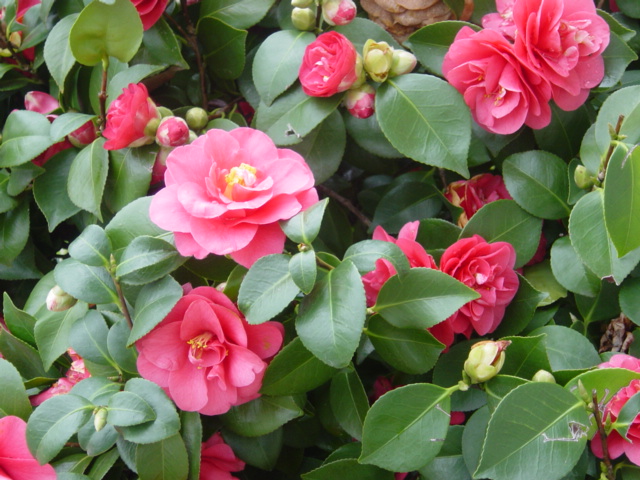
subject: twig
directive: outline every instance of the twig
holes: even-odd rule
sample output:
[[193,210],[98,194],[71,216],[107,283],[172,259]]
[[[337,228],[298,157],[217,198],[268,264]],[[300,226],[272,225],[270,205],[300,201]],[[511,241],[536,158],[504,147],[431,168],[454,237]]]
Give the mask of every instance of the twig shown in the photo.
[[316,188],[322,193],[327,196],[334,199],[350,211],[365,227],[369,228],[371,225],[371,220],[365,216],[362,212],[355,207],[351,201],[334,191],[327,187],[323,185],[318,185]]
[[208,111],[208,101],[206,87],[206,81],[204,64],[198,45],[196,30],[188,13],[187,6],[187,0],[180,0],[181,11],[182,11],[187,26],[186,35],[186,39],[193,50],[195,54],[197,66],[200,78],[201,104],[202,108]]
[[[601,183],[604,181],[608,164],[611,157],[615,149],[616,144],[615,146],[614,142],[611,142],[604,161],[603,161],[597,180]],[[623,121],[624,121],[625,117],[624,115],[620,115],[619,117],[614,131],[616,135],[619,135]]]
[[106,90],[107,88],[108,72],[109,62],[108,57],[105,57],[102,62],[103,69],[102,76],[101,85],[101,89],[98,96],[99,100],[99,104],[100,112],[98,123],[100,132],[102,132],[106,125],[106,104],[107,94]]
[[592,390],[593,411],[594,417],[597,427],[602,449],[603,457],[603,462],[606,468],[606,476],[608,480],[615,480],[613,468],[609,454],[606,439],[606,434],[600,413],[596,390]]
[[114,277],[114,282],[119,299],[120,303],[120,307],[121,311],[127,322],[130,328],[133,328],[133,325],[129,311],[119,282]]
[[9,50],[11,56],[16,62],[19,68],[24,71],[31,73],[35,73],[32,69],[30,62],[27,61],[22,52],[16,51],[11,41],[7,38],[5,29],[0,26],[0,46]]

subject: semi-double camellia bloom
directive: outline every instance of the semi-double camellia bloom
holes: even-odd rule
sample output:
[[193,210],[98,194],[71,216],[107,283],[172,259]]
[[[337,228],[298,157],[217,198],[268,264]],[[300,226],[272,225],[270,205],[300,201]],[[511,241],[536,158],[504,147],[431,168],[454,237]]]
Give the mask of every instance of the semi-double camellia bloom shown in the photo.
[[105,150],[116,150],[128,147],[137,147],[154,142],[155,138],[155,132],[144,132],[149,122],[159,122],[161,116],[155,104],[149,96],[148,91],[145,84],[132,84],[123,89],[123,93],[111,103],[107,112],[106,125],[103,134],[108,140],[104,145]]
[[160,227],[174,232],[177,250],[183,255],[203,258],[210,253],[221,255],[229,254],[237,262],[249,268],[259,257],[283,251],[285,236],[277,221],[289,219],[318,201],[312,172],[301,156],[292,150],[276,148],[272,140],[265,133],[249,128],[238,128],[229,132],[213,129],[190,144],[174,149],[166,159],[165,187],[154,196],[150,209],[150,219]]
[[5,480],[55,480],[57,476],[53,467],[50,464],[40,465],[30,452],[27,446],[26,439],[26,422],[20,418],[15,416],[6,416],[0,419],[0,479]]
[[517,57],[514,47],[500,32],[488,28],[475,33],[470,27],[463,27],[456,36],[453,43],[444,58],[442,70],[445,77],[462,95],[477,123],[490,132],[501,134],[508,134],[517,131],[523,124],[538,129],[548,125],[551,118],[551,111],[548,102],[551,96],[551,86],[546,79]]
[[460,227],[464,227],[470,218],[481,208],[486,204],[501,199],[510,199],[512,198],[508,192],[501,176],[486,173],[475,176],[468,180],[462,180],[453,182],[449,184],[444,194],[447,199],[454,205],[462,208],[464,211],[459,217],[457,222]]
[[143,29],[147,30],[150,28],[159,20],[167,6],[169,0],[131,0],[137,10],[143,25]]
[[183,296],[165,318],[149,333],[135,343],[139,353],[137,364],[140,376],[159,384],[181,410],[198,412],[208,415],[224,414],[233,406],[245,403],[258,397],[267,360],[276,354],[282,346],[284,329],[280,323],[268,322],[258,325],[249,325],[233,303],[222,293],[211,287],[198,287]]
[[220,433],[216,433],[202,444],[200,473],[199,480],[231,480],[237,478],[229,473],[241,471],[245,468],[245,463],[236,457],[232,449],[224,441]]
[[357,61],[357,53],[353,44],[343,35],[333,30],[322,34],[307,47],[299,71],[299,77],[303,90],[307,95],[319,97],[328,97],[348,89],[358,80]]

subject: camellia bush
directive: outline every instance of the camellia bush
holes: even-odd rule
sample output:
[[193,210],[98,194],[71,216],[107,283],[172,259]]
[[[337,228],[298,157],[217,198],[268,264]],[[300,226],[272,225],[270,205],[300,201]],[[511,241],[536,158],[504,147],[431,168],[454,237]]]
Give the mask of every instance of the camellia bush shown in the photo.
[[263,479],[454,480],[635,480],[640,478],[640,342],[633,342],[640,322],[640,83],[640,4],[635,0],[179,0],[0,0],[0,278],[3,293],[0,341],[0,477],[15,480],[83,479],[196,480]]

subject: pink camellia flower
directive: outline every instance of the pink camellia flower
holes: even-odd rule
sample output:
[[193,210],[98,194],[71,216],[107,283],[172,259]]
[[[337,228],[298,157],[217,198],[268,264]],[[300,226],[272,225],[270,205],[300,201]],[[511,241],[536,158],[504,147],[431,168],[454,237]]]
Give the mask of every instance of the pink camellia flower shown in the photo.
[[163,147],[174,147],[181,146],[187,143],[189,139],[189,128],[185,120],[179,117],[169,116],[162,119],[156,133],[156,142]]
[[516,28],[513,17],[513,7],[516,0],[496,0],[496,7],[499,13],[492,13],[484,15],[482,19],[482,27],[490,29],[497,30],[510,40],[514,40],[516,36]]
[[476,122],[485,129],[493,133],[506,134],[515,132],[524,124],[537,130],[548,125],[551,119],[551,112],[548,102],[551,96],[551,87],[548,81],[517,56],[513,45],[498,31],[487,29],[475,32],[469,27],[463,27],[458,33],[444,58],[442,70],[445,77],[463,96]]
[[272,140],[263,132],[249,128],[237,128],[229,132],[214,129],[199,137],[193,143],[174,149],[166,159],[165,187],[154,196],[150,208],[150,219],[160,227],[174,232],[177,250],[184,256],[194,256],[200,259],[211,253],[222,255],[230,254],[233,260],[249,268],[259,257],[283,251],[285,236],[277,221],[288,219],[318,201],[312,172],[301,156],[292,150],[276,148]]
[[468,339],[473,331],[483,336],[494,331],[502,321],[506,307],[517,293],[519,282],[514,266],[516,258],[514,247],[506,242],[487,243],[479,234],[472,237],[460,239],[444,251],[440,263],[440,269],[479,293],[481,297],[462,306],[459,310],[446,320],[451,326],[455,333],[463,333]]
[[307,95],[319,97],[327,97],[349,89],[358,79],[357,62],[357,54],[354,45],[343,35],[333,30],[320,35],[314,42],[307,46],[299,72],[299,77],[303,90]]
[[72,145],[78,148],[82,148],[87,145],[91,144],[97,137],[96,128],[93,121],[88,121],[82,126],[77,129],[67,136],[68,139]]
[[167,6],[169,0],[131,0],[137,11],[143,24],[143,28],[145,31],[149,29],[159,20]]
[[258,397],[268,360],[275,355],[282,346],[284,329],[279,322],[267,322],[257,325],[249,325],[233,303],[222,293],[211,287],[198,287],[185,294],[163,320],[149,333],[136,342],[138,353],[137,366],[141,376],[158,384],[183,411],[195,411],[207,415],[225,414],[232,406],[245,403]]
[[146,86],[140,83],[136,84],[131,83],[123,91],[110,105],[107,112],[106,125],[103,134],[108,140],[104,145],[105,150],[116,150],[128,147],[137,147],[151,143],[155,140],[155,132],[145,132],[149,124],[159,122],[161,116],[154,102],[149,97]]
[[231,480],[237,478],[229,473],[241,471],[245,468],[245,463],[236,457],[230,446],[225,443],[220,433],[216,433],[202,444],[200,473],[199,480]]
[[22,23],[24,15],[30,8],[41,3],[41,0],[17,0],[16,16],[16,20],[18,23]]
[[40,465],[38,461],[32,455],[28,448],[26,440],[26,422],[20,418],[15,416],[6,416],[0,419],[0,479],[5,480],[56,480],[57,476],[55,470],[50,464]]
[[621,368],[629,370],[640,373],[640,359],[627,354],[620,353],[614,355],[606,362],[601,363],[597,368]]
[[610,35],[609,27],[605,20],[598,16],[593,0],[517,0],[513,7],[513,17],[517,32],[514,49],[523,61],[551,83],[554,100],[562,110],[575,110],[585,102],[591,88],[595,87],[602,81],[604,74],[604,63],[602,53],[609,43]]
[[[58,116],[50,114],[59,108],[59,102],[52,96],[44,92],[36,91],[31,91],[25,94],[24,102],[26,110],[36,112],[47,116],[47,119],[52,123]],[[61,141],[54,144],[45,151],[32,160],[32,163],[38,166],[42,166],[56,154],[73,146],[66,137]]]
[[444,194],[447,199],[454,205],[462,208],[464,211],[459,217],[457,222],[460,227],[464,227],[472,216],[482,207],[486,204],[501,199],[510,199],[512,198],[506,188],[503,180],[501,176],[486,173],[475,176],[468,180],[462,180],[453,182],[449,184]]
[[322,0],[322,11],[323,19],[330,25],[347,25],[353,21],[357,13],[357,8],[353,0]]
[[68,353],[72,360],[71,366],[64,377],[55,382],[52,386],[38,394],[30,397],[30,402],[32,406],[38,406],[46,400],[54,396],[68,393],[72,389],[74,385],[83,380],[90,377],[90,373],[86,370],[83,359],[73,350],[69,348]]
[[355,89],[351,89],[345,94],[344,104],[351,115],[357,118],[365,119],[371,116],[375,111],[375,98],[376,90],[370,85],[366,83]]

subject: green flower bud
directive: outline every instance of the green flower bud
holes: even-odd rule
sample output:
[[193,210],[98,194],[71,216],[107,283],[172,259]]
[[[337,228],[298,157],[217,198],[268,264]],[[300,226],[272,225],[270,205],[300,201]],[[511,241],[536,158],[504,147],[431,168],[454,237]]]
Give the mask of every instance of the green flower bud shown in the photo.
[[73,297],[64,291],[56,284],[48,293],[45,302],[46,302],[46,306],[49,311],[59,312],[67,310],[76,304],[77,299]]
[[104,407],[97,407],[94,411],[94,426],[97,433],[106,425],[107,421],[107,416],[108,410]]
[[497,375],[503,366],[505,359],[505,355],[504,351],[511,342],[509,341],[482,341],[473,345],[467,359],[464,364],[464,372],[469,378],[472,383],[481,383],[489,380]]
[[417,63],[416,57],[411,53],[407,51],[403,50],[394,50],[392,58],[391,68],[389,72],[389,77],[394,77],[406,74],[411,72],[415,67]]
[[532,378],[532,381],[537,382],[552,383],[556,383],[555,377],[549,372],[545,370],[541,369],[542,370],[537,371]]
[[160,114],[162,118],[169,116],[173,116],[174,115],[172,111],[166,107],[158,106],[157,109]]
[[188,143],[192,143],[194,141],[198,138],[198,136],[194,131],[190,130],[189,133],[189,138]]
[[291,4],[293,7],[304,8],[311,7],[312,4],[314,4],[314,0],[291,0]]
[[592,187],[595,182],[595,177],[591,176],[586,167],[582,165],[578,165],[574,172],[574,180],[577,186],[582,189],[587,189]]
[[145,127],[144,131],[144,135],[150,137],[155,138],[155,135],[158,128],[160,124],[161,120],[160,118],[152,118],[147,124]]
[[185,119],[190,129],[197,131],[203,129],[207,125],[208,121],[208,116],[207,112],[203,109],[199,107],[193,107],[186,112]]
[[316,15],[314,10],[310,8],[299,8],[297,7],[292,10],[291,17],[292,22],[294,27],[299,30],[305,31],[309,31],[315,28],[316,19]]
[[393,48],[385,42],[376,42],[371,39],[366,41],[363,50],[363,62],[365,71],[368,73],[372,80],[379,82],[384,82],[388,77],[391,67],[393,56]]

